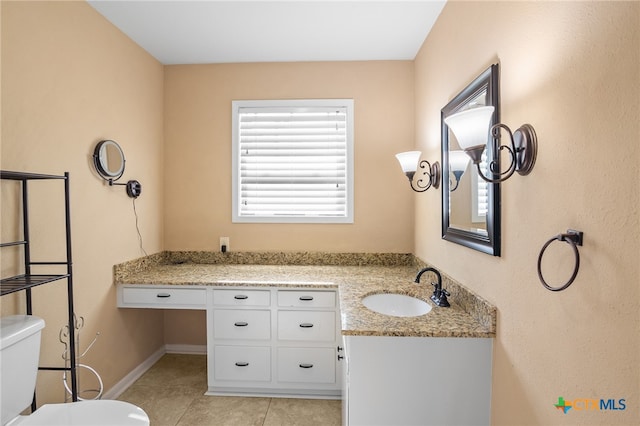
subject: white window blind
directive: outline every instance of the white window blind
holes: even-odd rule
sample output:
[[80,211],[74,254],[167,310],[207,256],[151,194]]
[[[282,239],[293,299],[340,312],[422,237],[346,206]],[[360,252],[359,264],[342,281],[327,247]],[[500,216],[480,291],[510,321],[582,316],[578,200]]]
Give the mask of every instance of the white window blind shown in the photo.
[[[472,222],[486,222],[486,217],[488,209],[488,183],[480,177],[476,171],[472,175]],[[480,169],[484,171],[485,176],[491,176],[491,174],[488,170],[487,155],[486,148],[481,157]]]
[[233,101],[234,132],[233,141],[234,159],[233,222],[328,222],[349,223],[353,221],[353,100],[297,100],[293,101]]

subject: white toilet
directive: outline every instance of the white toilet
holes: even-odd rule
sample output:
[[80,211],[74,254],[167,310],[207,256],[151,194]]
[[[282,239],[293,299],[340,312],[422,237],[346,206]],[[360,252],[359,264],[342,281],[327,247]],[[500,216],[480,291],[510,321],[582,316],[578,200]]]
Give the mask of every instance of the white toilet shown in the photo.
[[146,426],[150,424],[147,414],[140,408],[126,402],[110,400],[98,400],[44,405],[30,415],[20,416],[21,412],[30,406],[36,383],[39,359],[41,330],[44,326],[44,320],[34,316],[16,315],[0,318],[0,409],[2,426],[53,425],[63,425]]

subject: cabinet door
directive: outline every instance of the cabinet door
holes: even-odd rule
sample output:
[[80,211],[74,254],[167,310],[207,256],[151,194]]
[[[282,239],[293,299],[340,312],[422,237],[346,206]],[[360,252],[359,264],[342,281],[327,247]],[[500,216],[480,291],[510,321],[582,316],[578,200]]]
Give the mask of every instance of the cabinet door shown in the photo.
[[490,425],[491,416],[492,338],[426,338],[379,336],[346,336],[347,372],[348,421],[354,425],[479,425]]
[[213,311],[213,339],[220,339],[264,340],[269,340],[271,337],[271,312],[268,310],[233,310],[217,309]]
[[278,311],[278,340],[314,341],[333,342],[335,338],[336,329],[335,324],[335,311]]
[[233,346],[220,346],[216,345],[214,348],[214,379],[218,381],[262,381],[267,382],[271,380],[270,366],[271,362],[270,351],[271,347]]
[[279,348],[277,353],[278,377],[278,382],[309,383],[336,383],[335,360],[335,350],[332,348]]

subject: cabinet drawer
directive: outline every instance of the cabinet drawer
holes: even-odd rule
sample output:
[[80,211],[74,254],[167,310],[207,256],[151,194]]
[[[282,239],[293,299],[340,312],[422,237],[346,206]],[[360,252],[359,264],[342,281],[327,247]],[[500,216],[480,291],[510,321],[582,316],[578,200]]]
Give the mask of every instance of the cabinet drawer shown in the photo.
[[213,311],[213,339],[232,339],[255,340],[269,340],[271,336],[271,312],[268,310],[233,310],[217,309]]
[[266,290],[253,290],[233,289],[225,290],[213,290],[213,299],[214,305],[233,306],[270,306],[270,291]]
[[285,307],[318,307],[331,308],[336,306],[336,293],[333,291],[297,291],[299,290],[291,291],[287,290],[285,291],[278,291],[278,306]]
[[278,339],[283,340],[324,341],[335,341],[335,312],[331,311],[278,311]]
[[314,383],[335,383],[336,379],[335,364],[335,350],[332,348],[278,348],[278,372],[277,374],[279,382]]
[[271,381],[270,365],[271,363],[270,351],[270,347],[223,346],[214,346],[214,376],[215,380],[226,381],[226,380],[237,381]]
[[138,307],[151,308],[174,309],[206,309],[206,288],[186,288],[164,287],[156,286],[150,287],[128,286],[119,287],[118,307]]

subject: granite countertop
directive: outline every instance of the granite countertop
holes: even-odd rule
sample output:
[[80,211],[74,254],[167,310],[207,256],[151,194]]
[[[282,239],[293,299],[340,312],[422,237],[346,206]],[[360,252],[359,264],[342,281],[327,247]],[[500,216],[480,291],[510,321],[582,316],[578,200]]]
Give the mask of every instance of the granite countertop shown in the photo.
[[[495,337],[495,326],[496,312],[494,307],[443,275],[443,287],[450,291],[450,308],[436,307],[429,298],[434,290],[430,283],[434,278],[427,274],[423,275],[421,284],[415,284],[414,278],[421,266],[403,260],[399,262],[377,261],[352,261],[337,265],[299,264],[193,263],[174,257],[168,257],[166,253],[158,260],[125,263],[114,267],[115,284],[247,286],[252,287],[270,286],[301,288],[327,288],[338,289],[341,318],[342,335],[377,336],[453,337]],[[433,308],[427,315],[416,317],[393,317],[370,311],[360,302],[363,297],[377,293],[398,293],[410,295],[427,301]]]

